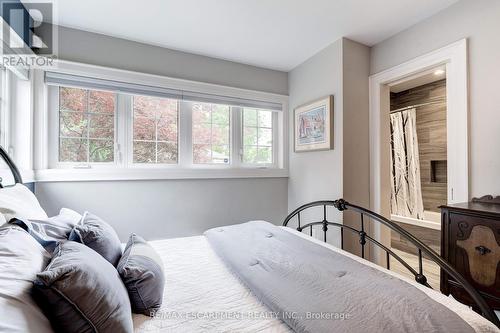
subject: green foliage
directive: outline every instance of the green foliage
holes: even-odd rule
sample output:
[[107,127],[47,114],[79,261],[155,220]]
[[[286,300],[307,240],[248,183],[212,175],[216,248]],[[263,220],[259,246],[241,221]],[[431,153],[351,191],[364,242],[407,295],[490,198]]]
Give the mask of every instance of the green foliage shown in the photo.
[[[116,94],[111,92],[62,87],[59,91],[60,106],[59,135],[59,160],[63,162],[114,162],[114,153]],[[145,96],[133,96],[133,150],[133,163],[178,163],[178,128],[179,100]],[[231,106],[203,103],[192,103],[192,122],[193,160],[195,164],[229,163],[231,155]],[[269,164],[273,162],[273,111],[245,108],[242,113],[243,127],[243,162],[251,164]]]
[[193,153],[193,162],[196,164],[203,164],[220,163],[227,164],[230,160],[230,107],[226,105],[222,105],[202,103],[193,103],[192,113],[193,125],[192,123]]
[[245,108],[243,111],[243,162],[251,164],[269,164],[273,162],[272,146],[273,140],[272,117],[272,111],[261,110]]
[[110,92],[81,89],[76,88],[60,87],[59,92],[60,113],[59,128],[60,143],[59,146],[59,160],[63,162],[114,162],[114,132],[115,94]]

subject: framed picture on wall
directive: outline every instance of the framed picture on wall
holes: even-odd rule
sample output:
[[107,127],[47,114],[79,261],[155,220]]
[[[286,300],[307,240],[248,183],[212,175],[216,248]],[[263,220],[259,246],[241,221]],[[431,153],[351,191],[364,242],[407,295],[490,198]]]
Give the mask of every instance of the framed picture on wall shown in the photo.
[[310,103],[297,107],[294,111],[294,122],[295,152],[326,150],[333,149],[333,125],[334,97],[331,95]]

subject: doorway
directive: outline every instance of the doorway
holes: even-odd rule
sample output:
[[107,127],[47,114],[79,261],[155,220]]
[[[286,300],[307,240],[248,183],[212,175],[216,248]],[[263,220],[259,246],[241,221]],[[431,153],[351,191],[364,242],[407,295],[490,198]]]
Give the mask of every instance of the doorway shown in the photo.
[[[391,220],[420,239],[438,253],[440,252],[440,205],[447,205],[447,139],[446,116],[447,112],[446,95],[446,66],[439,66],[390,84],[390,112],[389,116],[390,136],[390,177],[391,197],[390,212]],[[418,251],[412,244],[395,232],[391,231],[391,249],[413,266],[418,266]],[[424,273],[432,287],[439,289],[440,267],[429,260],[424,266]],[[410,277],[414,276],[396,260],[392,259],[390,264],[393,270]]]
[[[439,68],[442,72],[445,95],[444,99],[446,111],[445,121],[446,125],[446,158],[429,158],[425,173],[429,178],[429,182],[440,183],[446,190],[445,204],[468,201],[468,96],[467,73],[467,40],[462,40],[379,73],[370,76],[370,206],[372,210],[386,217],[391,219],[391,187],[392,181],[391,142],[391,112],[410,105],[396,106],[394,100],[391,108],[391,88],[392,94],[413,89],[432,82],[427,82],[414,86],[410,86],[427,75],[434,75]],[[412,226],[411,222],[417,222],[429,229],[433,227],[439,232],[439,224],[436,218],[440,212],[430,209],[419,210],[424,219],[409,216],[417,221],[406,220],[407,224]],[[391,233],[388,228],[374,224],[371,230],[373,235],[387,246],[391,246]],[[373,249],[372,261],[385,266],[385,256],[383,252]],[[424,240],[426,236],[416,234],[420,239]],[[444,102],[436,100],[436,104]],[[422,198],[421,206],[425,206]],[[420,178],[415,175],[414,180]],[[403,86],[410,83],[409,87]]]

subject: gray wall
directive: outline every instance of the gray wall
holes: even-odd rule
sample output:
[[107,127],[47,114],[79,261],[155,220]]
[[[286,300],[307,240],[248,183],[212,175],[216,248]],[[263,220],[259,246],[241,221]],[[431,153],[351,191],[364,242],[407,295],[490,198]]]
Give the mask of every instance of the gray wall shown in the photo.
[[287,178],[268,178],[266,179],[234,179],[139,181],[36,183],[36,194],[49,216],[57,214],[61,207],[67,207],[82,213],[87,210],[101,217],[116,229],[122,241],[126,241],[130,233],[134,232],[150,240],[155,239],[199,235],[209,228],[224,225],[240,223],[261,218],[279,225],[287,215]]
[[[182,180],[148,181],[85,182],[37,183],[36,192],[43,206],[50,215],[56,214],[62,206],[82,212],[88,210],[102,217],[114,226],[122,240],[126,239],[131,232],[135,232],[149,239],[194,235],[198,235],[210,227],[244,222],[251,219],[264,219],[274,223],[281,223],[287,213],[287,178],[246,179]],[[67,60],[198,81],[282,94],[288,94],[287,73],[276,71],[185,53],[111,37],[67,28],[59,27],[59,58]]]
[[[368,85],[370,54],[370,48],[359,43],[344,38],[342,46],[343,73],[342,77],[343,107],[342,111],[343,119],[342,127],[343,135],[342,183],[343,187],[342,197],[348,201],[364,207],[370,207],[369,186],[370,188],[369,147],[369,92]],[[350,252],[361,255],[361,250],[358,236],[348,232],[345,233],[344,246]],[[343,223],[350,226],[360,229],[360,221],[359,214],[347,211],[343,213]],[[368,225],[368,232],[370,232],[370,225]]]
[[372,47],[371,64],[371,74],[376,73],[456,41],[463,38],[469,38],[469,68],[470,124],[470,182],[471,196],[478,196],[486,194],[500,194],[500,178],[497,173],[500,168],[500,156],[497,144],[500,140],[500,94],[498,94],[498,79],[500,75],[500,39],[498,35],[500,31],[500,0],[463,0],[432,17]]
[[[173,50],[151,45],[65,27],[58,27],[58,57],[65,60],[85,63],[172,77],[203,82],[225,85],[233,87],[283,94],[288,94],[287,73],[242,64]],[[43,37],[44,31],[37,30]]]
[[[325,199],[330,200],[342,197],[342,40],[338,40],[294,69],[289,73],[290,137],[290,146],[288,198],[288,207],[290,211],[300,205],[311,201]],[[327,95],[334,95],[334,149],[327,151],[308,152],[294,153],[294,136],[293,127],[294,121],[293,110],[300,105],[316,100]],[[333,220],[340,220],[340,214],[332,211]],[[310,217],[318,216],[319,212],[314,212]]]

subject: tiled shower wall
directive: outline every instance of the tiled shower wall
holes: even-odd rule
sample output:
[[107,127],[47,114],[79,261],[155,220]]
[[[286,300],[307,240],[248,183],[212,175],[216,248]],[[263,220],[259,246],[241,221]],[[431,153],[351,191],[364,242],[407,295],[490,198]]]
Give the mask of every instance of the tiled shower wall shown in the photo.
[[446,80],[441,80],[397,93],[391,93],[391,110],[399,109],[403,107],[431,102],[433,103],[425,106],[417,107],[416,115],[419,150],[422,194],[423,198],[424,210],[439,212],[439,206],[447,203],[447,162],[446,115]]

